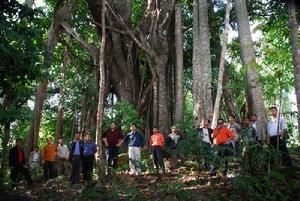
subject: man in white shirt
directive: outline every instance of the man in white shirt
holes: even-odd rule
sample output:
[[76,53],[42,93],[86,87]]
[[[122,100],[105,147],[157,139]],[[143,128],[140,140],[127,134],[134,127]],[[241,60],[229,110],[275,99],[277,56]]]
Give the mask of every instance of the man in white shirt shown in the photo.
[[68,175],[69,163],[68,165],[69,152],[68,148],[64,143],[64,141],[61,137],[58,141],[57,153],[58,161],[58,171],[59,175],[63,175],[66,176]]
[[287,125],[283,117],[278,117],[278,111],[276,107],[271,107],[270,109],[271,115],[270,119],[267,124],[267,129],[270,141],[270,145],[275,149],[277,149],[277,140],[279,137],[279,150],[282,154],[284,163],[287,165],[291,165],[291,159],[289,155],[288,150],[287,148],[284,140],[287,132]]
[[35,146],[33,151],[30,154],[28,159],[29,161],[29,165],[31,170],[37,170],[35,169],[39,168],[41,161],[41,154],[39,150],[39,146]]

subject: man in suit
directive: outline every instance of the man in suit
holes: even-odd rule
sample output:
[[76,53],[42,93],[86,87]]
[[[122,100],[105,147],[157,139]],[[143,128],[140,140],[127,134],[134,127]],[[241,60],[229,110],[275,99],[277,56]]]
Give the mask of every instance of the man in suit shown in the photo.
[[9,166],[11,170],[10,177],[12,181],[12,188],[15,188],[19,174],[23,175],[27,181],[28,186],[32,186],[32,181],[31,176],[29,171],[25,166],[25,159],[24,152],[22,148],[22,141],[19,137],[17,140],[16,138],[16,146],[10,149],[9,154]]
[[82,160],[84,148],[83,147],[83,143],[81,139],[81,135],[80,133],[76,133],[75,135],[75,139],[71,142],[69,155],[69,159],[71,163],[72,168],[71,169],[70,180],[72,184],[74,184],[79,183],[80,175],[80,171]]

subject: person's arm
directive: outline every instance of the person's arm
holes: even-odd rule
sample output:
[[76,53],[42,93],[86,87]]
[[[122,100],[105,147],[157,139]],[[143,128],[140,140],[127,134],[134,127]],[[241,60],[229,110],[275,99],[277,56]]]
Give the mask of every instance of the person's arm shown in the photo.
[[102,136],[102,140],[104,143],[105,147],[108,147],[109,145],[107,141],[107,132],[109,131],[104,132],[104,134]]
[[33,159],[33,152],[31,152],[28,158],[28,163],[31,168],[31,164]]
[[120,147],[123,143],[125,139],[123,133],[119,133],[119,139],[117,145],[116,143],[116,147]]
[[144,136],[140,131],[140,136],[141,144],[141,148],[144,148]]
[[224,144],[228,145],[229,143],[230,145],[230,141],[235,137],[235,134],[228,129],[227,129],[226,133],[227,131],[226,135],[227,133],[228,138],[225,142]]

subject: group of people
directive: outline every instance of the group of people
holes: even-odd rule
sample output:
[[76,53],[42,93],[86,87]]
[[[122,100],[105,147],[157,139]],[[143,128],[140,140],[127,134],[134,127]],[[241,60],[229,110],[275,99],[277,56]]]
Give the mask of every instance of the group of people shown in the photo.
[[[76,133],[74,139],[70,144],[69,148],[64,143],[63,139],[58,139],[58,145],[54,144],[51,138],[47,138],[47,143],[43,148],[41,154],[37,145],[30,154],[28,159],[30,168],[33,171],[39,168],[43,163],[44,175],[45,180],[51,179],[57,175],[57,168],[59,175],[70,175],[70,181],[72,184],[79,183],[80,179],[80,169],[82,173],[84,181],[89,182],[92,178],[92,174],[94,166],[95,154],[97,151],[97,146],[93,140],[91,135],[88,134],[82,137],[80,133]],[[235,154],[239,153],[239,148],[241,141],[245,135],[251,143],[251,141],[261,143],[263,139],[262,126],[257,121],[257,117],[254,113],[250,118],[248,117],[243,118],[241,127],[235,120],[235,115],[230,115],[228,121],[227,126],[224,125],[223,119],[218,119],[216,128],[210,128],[210,120],[206,119],[202,127],[197,128],[198,136],[203,145],[209,148],[213,146],[220,147],[224,147],[225,151],[216,153],[221,157],[229,156],[231,152]],[[110,127],[102,136],[102,140],[106,150],[106,161],[108,166],[116,169],[118,160],[119,149],[125,141],[128,147],[129,169],[129,174],[136,175],[142,174],[141,167],[141,152],[144,148],[145,142],[144,134],[138,130],[136,124],[132,123],[130,127],[130,132],[125,136],[117,128],[115,123],[111,122]],[[154,126],[152,135],[149,140],[154,166],[160,174],[166,171],[164,160],[164,147],[167,146],[171,152],[170,156],[171,168],[175,169],[177,165],[177,157],[176,148],[179,142],[185,138],[186,136],[179,132],[176,127],[172,127],[172,132],[166,136],[159,132],[158,127]],[[278,117],[278,112],[276,107],[270,107],[271,117],[267,124],[267,133],[270,138],[270,145],[276,149],[278,144],[283,157],[287,164],[291,164],[291,160],[288,153],[284,140],[286,133],[287,125],[283,117]],[[11,149],[9,153],[9,164],[11,168],[11,180],[15,186],[19,175],[23,175],[28,182],[28,185],[32,185],[32,181],[30,172],[25,165],[25,158],[21,139],[16,139],[16,146]],[[211,166],[211,176],[216,176],[217,166]],[[222,174],[226,174],[228,161],[225,161],[225,170]],[[69,172],[69,165],[71,165],[71,171]]]

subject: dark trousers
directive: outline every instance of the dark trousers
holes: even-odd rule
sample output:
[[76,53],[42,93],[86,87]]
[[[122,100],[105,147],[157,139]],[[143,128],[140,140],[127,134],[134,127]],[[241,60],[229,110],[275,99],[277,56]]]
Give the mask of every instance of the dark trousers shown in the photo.
[[74,155],[71,160],[71,164],[72,168],[71,169],[70,180],[73,184],[78,183],[79,183],[80,179],[80,175],[81,161],[81,156],[76,156]]
[[[292,164],[290,156],[288,150],[286,146],[286,144],[281,138],[280,140],[280,135],[279,138],[279,151],[280,151],[282,155],[283,163],[286,165],[290,165]],[[277,136],[272,136],[274,137],[270,137],[270,143],[271,147],[274,147],[272,148],[277,149]]]
[[110,147],[109,146],[106,150],[106,153],[107,165],[110,167],[116,168],[117,166],[117,160],[119,152],[119,148],[114,146]]
[[13,168],[11,170],[10,177],[13,183],[13,186],[15,186],[18,181],[19,176],[24,176],[27,181],[28,186],[29,185],[32,185],[32,181],[30,173],[28,169],[22,165],[15,165],[17,166],[13,166]]
[[157,146],[153,146],[152,149],[152,153],[154,162],[156,169],[162,170],[164,171],[165,169],[163,159],[163,151],[161,147]]
[[47,181],[49,179],[51,179],[55,177],[55,166],[54,161],[45,161],[44,166],[44,180]]
[[89,181],[91,180],[91,176],[93,171],[94,157],[94,155],[89,155],[91,156],[83,156],[82,163],[82,169],[83,177],[85,181]]
[[[216,145],[217,150],[216,154],[217,154],[219,158],[223,160],[226,157],[234,155],[234,151],[231,145]],[[212,164],[211,167],[211,172],[210,170],[211,176],[215,176],[218,168],[219,168],[218,165],[213,166]],[[226,175],[228,170],[228,162],[226,159],[224,162],[224,166],[223,175]]]

